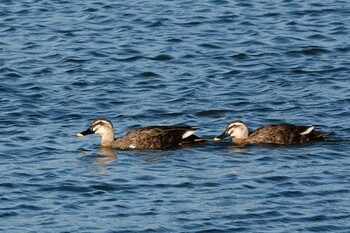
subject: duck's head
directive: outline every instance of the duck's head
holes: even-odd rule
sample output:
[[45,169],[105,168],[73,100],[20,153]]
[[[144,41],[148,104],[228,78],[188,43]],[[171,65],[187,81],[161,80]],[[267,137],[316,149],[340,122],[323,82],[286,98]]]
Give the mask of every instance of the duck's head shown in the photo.
[[90,127],[86,130],[82,132],[77,134],[77,136],[85,136],[89,134],[98,134],[102,136],[102,138],[101,143],[106,142],[114,141],[114,128],[112,123],[110,120],[102,118],[101,118],[93,121]]
[[224,132],[220,135],[213,139],[216,141],[218,141],[226,137],[230,136],[235,138],[236,139],[243,139],[248,138],[249,134],[248,128],[247,127],[243,121],[242,121],[236,120],[238,121],[233,121],[230,123],[228,125]]

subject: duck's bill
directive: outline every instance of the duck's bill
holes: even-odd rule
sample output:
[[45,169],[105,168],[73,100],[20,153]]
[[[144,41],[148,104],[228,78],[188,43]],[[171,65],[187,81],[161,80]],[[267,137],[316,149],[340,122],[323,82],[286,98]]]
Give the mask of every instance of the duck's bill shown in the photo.
[[229,136],[230,135],[226,132],[228,131],[224,131],[222,134],[214,138],[214,141],[219,141]]
[[90,128],[86,130],[75,135],[79,137],[85,136],[89,134],[93,134],[95,132]]

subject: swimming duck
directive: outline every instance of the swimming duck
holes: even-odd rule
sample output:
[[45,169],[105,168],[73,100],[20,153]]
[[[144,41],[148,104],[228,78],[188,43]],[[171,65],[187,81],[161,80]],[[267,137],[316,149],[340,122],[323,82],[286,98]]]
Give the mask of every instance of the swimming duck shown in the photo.
[[108,119],[101,118],[93,121],[90,128],[76,135],[79,136],[84,136],[90,134],[97,134],[101,135],[101,146],[119,149],[155,150],[162,149],[180,148],[181,146],[206,140],[193,135],[196,129],[196,128],[188,126],[151,126],[135,129],[128,132],[122,137],[115,138],[114,128],[112,122]]
[[232,142],[236,144],[272,144],[289,145],[293,145],[302,144],[310,141],[321,140],[325,136],[331,133],[325,132],[315,131],[315,126],[303,126],[288,124],[276,124],[266,125],[259,128],[251,132],[250,133],[246,125],[243,121],[237,120],[229,123],[225,131],[219,136],[213,139],[217,141],[229,136],[233,136]]

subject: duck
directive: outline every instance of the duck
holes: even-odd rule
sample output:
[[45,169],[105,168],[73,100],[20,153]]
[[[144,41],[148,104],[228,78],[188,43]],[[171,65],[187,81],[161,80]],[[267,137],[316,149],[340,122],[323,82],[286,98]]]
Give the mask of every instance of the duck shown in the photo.
[[236,144],[268,144],[291,145],[298,145],[313,141],[321,140],[328,135],[332,132],[324,132],[316,131],[314,126],[308,126],[288,124],[275,124],[265,125],[251,132],[250,133],[247,126],[242,120],[237,120],[229,123],[225,131],[220,135],[214,138],[215,142],[232,135],[232,142]]
[[106,118],[100,118],[93,121],[88,129],[75,135],[80,137],[92,134],[97,134],[101,136],[101,140],[100,144],[102,147],[106,147],[124,150],[128,149],[143,150],[160,150],[177,148],[181,148],[187,145],[193,144],[197,142],[201,142],[206,140],[194,135],[197,128],[190,126],[150,126],[134,129],[126,133],[124,136],[115,138],[115,131],[112,122]]

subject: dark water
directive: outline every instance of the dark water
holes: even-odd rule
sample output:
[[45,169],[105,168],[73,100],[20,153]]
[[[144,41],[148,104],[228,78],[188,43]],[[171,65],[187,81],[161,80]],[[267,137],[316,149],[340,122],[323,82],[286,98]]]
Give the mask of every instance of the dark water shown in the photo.
[[[350,160],[349,156],[350,128],[349,118],[350,104],[350,5],[348,1],[236,1],[232,0],[192,1],[114,1],[110,0],[66,1],[43,0],[7,1],[0,2],[0,231],[5,232],[350,232]],[[74,134],[87,128],[93,118],[104,116],[111,118],[119,135],[135,127],[158,124],[187,124],[199,127],[198,136],[213,137],[221,133],[230,120],[244,119],[252,129],[265,124],[280,122],[300,124],[316,124],[320,129],[337,133],[325,142],[293,147],[257,146],[238,148],[226,142],[216,143],[212,142],[180,150],[146,152],[102,150],[98,147],[99,137],[76,138]]]

